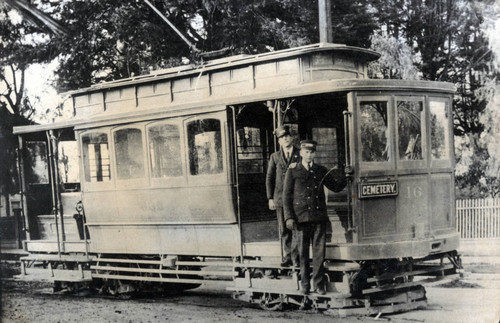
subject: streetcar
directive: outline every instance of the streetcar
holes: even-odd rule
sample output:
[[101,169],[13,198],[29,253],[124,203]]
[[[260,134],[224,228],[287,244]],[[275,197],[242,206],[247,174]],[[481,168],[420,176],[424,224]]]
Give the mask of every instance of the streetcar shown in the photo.
[[[368,79],[368,64],[380,57],[375,51],[338,44],[319,43],[306,46],[254,55],[239,55],[152,72],[146,75],[98,84],[71,93],[73,118],[57,123],[15,127],[14,132],[19,138],[19,167],[21,171],[23,216],[28,235],[23,247],[30,254],[22,258],[21,279],[45,279],[55,282],[56,288],[77,288],[91,284],[100,291],[124,296],[138,290],[183,290],[214,282],[225,282],[235,298],[273,310],[286,306],[362,314],[403,311],[426,306],[424,283],[445,277],[455,277],[461,270],[455,212],[452,98],[455,86],[442,82]],[[281,125],[288,125],[296,142],[309,138],[318,142],[316,161],[328,168],[344,169],[348,185],[342,192],[325,191],[329,221],[325,259],[327,294],[301,294],[298,268],[281,268],[281,252],[276,215],[268,209],[265,187],[265,176],[269,157],[278,147],[273,131]],[[30,183],[34,150],[43,155],[47,165],[46,183]],[[60,149],[69,145],[77,151],[78,158],[65,160],[64,165],[77,170],[79,181],[66,181]]]

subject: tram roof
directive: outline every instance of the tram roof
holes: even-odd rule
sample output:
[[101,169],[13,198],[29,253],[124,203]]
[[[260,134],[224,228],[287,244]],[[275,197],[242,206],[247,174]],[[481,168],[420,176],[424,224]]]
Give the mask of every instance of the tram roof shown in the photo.
[[14,127],[13,133],[26,135],[49,130],[78,129],[90,128],[150,120],[183,115],[191,115],[224,110],[227,105],[239,104],[243,102],[255,102],[272,99],[277,99],[288,97],[311,95],[330,92],[369,91],[415,91],[433,93],[439,93],[451,95],[455,92],[455,87],[453,83],[430,81],[367,79],[362,80],[356,79],[343,79],[339,80],[331,80],[302,85],[300,88],[294,88],[283,91],[247,96],[239,96],[231,99],[217,100],[176,105],[173,109],[167,110],[160,108],[149,111],[139,111],[113,114],[107,115],[108,114],[95,115],[90,118],[75,118],[68,120],[49,124],[22,126]]
[[135,84],[185,76],[192,74],[196,75],[214,70],[235,68],[242,65],[252,64],[296,56],[302,55],[315,52],[328,51],[344,52],[355,56],[361,61],[367,62],[376,60],[380,57],[379,53],[372,50],[342,44],[326,43],[315,44],[252,55],[248,54],[243,54],[212,60],[198,64],[191,64],[165,69],[153,71],[149,74],[127,78],[96,84],[89,87],[68,92],[69,95],[76,95],[84,93],[98,91]]

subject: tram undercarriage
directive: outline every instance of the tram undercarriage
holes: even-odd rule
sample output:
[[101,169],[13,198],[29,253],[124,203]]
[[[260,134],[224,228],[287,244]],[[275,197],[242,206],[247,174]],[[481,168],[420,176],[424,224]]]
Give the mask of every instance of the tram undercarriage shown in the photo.
[[265,310],[306,309],[312,308],[330,315],[336,316],[385,314],[412,310],[426,307],[427,301],[424,285],[457,278],[462,269],[459,255],[454,251],[417,259],[407,258],[353,262],[325,261],[326,295],[320,295],[315,293],[303,294],[300,290],[299,269],[295,267],[287,268],[281,267],[278,260],[270,258],[258,258],[246,259],[242,262],[237,258],[169,256],[149,256],[101,255],[94,256],[34,254],[21,258],[22,272],[17,278],[23,280],[46,280],[54,282],[54,292],[65,291],[79,293],[82,289],[89,288],[100,294],[114,295],[121,298],[127,298],[136,292],[149,292],[167,294],[195,288],[203,284],[219,284],[230,285],[226,289],[233,292],[234,299],[256,304]]
[[[288,269],[265,267],[254,267],[250,265],[243,267],[244,277],[235,277],[235,286],[227,288],[233,291],[233,298],[258,304],[264,309],[271,310],[280,310],[287,306],[302,308],[313,308],[334,315],[368,315],[380,313],[391,313],[411,310],[425,307],[427,302],[424,284],[440,282],[444,279],[456,279],[461,268],[460,257],[454,252],[417,259],[396,259],[358,262],[325,262],[327,294],[323,295],[313,293],[306,295],[300,292],[299,270],[295,268]],[[450,263],[444,263],[447,258]]]

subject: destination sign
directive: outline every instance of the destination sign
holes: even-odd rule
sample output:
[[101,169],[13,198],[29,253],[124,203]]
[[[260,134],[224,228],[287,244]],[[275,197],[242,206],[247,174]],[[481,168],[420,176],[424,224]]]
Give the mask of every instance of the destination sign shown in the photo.
[[398,181],[385,181],[381,182],[361,183],[359,185],[359,198],[385,197],[390,196],[398,196]]

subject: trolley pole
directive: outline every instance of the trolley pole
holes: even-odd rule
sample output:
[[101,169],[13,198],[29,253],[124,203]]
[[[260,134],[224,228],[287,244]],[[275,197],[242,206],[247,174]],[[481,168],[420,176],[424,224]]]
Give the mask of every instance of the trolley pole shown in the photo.
[[331,0],[318,0],[319,23],[320,43],[329,43],[333,42],[332,30],[331,7]]

